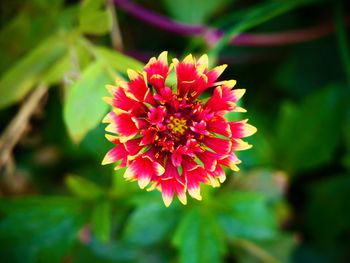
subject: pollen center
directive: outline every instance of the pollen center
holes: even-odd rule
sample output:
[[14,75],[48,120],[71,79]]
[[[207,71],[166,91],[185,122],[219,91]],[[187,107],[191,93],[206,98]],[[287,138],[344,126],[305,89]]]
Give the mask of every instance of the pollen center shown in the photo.
[[179,118],[172,116],[168,119],[170,120],[168,124],[167,123],[167,127],[171,132],[171,133],[175,134],[179,134],[183,135],[187,128],[186,123],[186,119],[182,118]]

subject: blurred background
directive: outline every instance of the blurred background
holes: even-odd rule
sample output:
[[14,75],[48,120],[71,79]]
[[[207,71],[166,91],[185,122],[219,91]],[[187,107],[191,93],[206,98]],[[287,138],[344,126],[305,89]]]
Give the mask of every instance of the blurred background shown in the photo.
[[[2,0],[0,6],[0,262],[82,262],[145,262],[216,263],[222,262],[253,263],[319,263],[350,262],[350,91],[349,18],[348,3],[329,0],[215,0],[148,0],[65,0]],[[221,79],[236,79],[238,88],[248,89],[242,104],[249,112],[231,118],[249,118],[251,123],[259,129],[248,141],[255,146],[251,150],[239,153],[241,172],[227,171],[228,179],[219,189],[202,186],[203,201],[189,200],[188,206],[182,206],[177,200],[167,209],[163,204],[160,193],[139,190],[136,183],[123,182],[123,170],[113,171],[113,165],[101,166],[101,160],[112,145],[104,138],[104,126],[101,122],[109,107],[100,98],[106,95],[105,84],[113,84],[116,77],[125,77],[126,68],[141,69],[150,57],[159,55],[162,50],[169,50],[169,57],[184,57],[188,52],[198,56],[208,52],[212,65],[224,63],[229,65]]]

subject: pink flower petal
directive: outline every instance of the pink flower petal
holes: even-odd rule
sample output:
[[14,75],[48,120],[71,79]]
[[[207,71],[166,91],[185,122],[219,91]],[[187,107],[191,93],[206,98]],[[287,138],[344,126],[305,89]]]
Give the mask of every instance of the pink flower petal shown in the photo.
[[[119,87],[114,87],[113,92],[113,96],[112,98],[106,97],[104,99],[107,103],[111,104],[113,107],[126,111],[130,111],[137,115],[143,112],[145,112],[145,106],[139,102],[135,100],[128,97],[123,89]],[[108,87],[112,87],[114,86],[110,86]]]
[[152,176],[156,176],[160,175],[164,173],[164,169],[159,163],[155,162],[154,162],[147,156],[138,156],[132,161],[126,170],[123,177],[129,180],[137,180],[140,188],[142,189],[146,187],[149,183],[151,180]]
[[187,200],[185,192],[185,188],[183,179],[179,176],[177,168],[173,166],[171,162],[167,162],[167,163],[164,175],[160,179],[158,182],[161,188],[163,200],[165,205],[168,207],[171,203],[173,199],[174,193],[176,193],[179,199],[183,204],[187,204]]
[[207,122],[207,129],[211,132],[223,135],[227,137],[231,137],[232,133],[231,132],[230,126],[229,124],[224,117],[220,116],[215,116]]
[[169,69],[167,59],[167,52],[165,51],[160,54],[160,55],[157,59],[153,57],[150,60],[146,65],[144,69],[147,74],[147,78],[148,82],[152,84],[157,90],[158,91],[160,91],[164,86],[165,79],[166,79],[169,72]]
[[232,134],[232,138],[238,138],[247,137],[253,135],[257,130],[255,127],[247,123],[248,120],[245,120],[241,121],[237,121],[231,122],[229,123],[231,132]]
[[242,89],[238,89],[232,90],[229,87],[225,86],[219,86],[214,89],[214,91],[213,96],[209,99],[205,105],[205,106],[213,111],[230,111],[234,110],[236,107],[235,101],[236,102],[242,97],[246,90]]
[[138,133],[138,129],[133,120],[133,115],[126,113],[117,114],[113,112],[111,112],[106,116],[105,121],[110,121],[111,124],[106,128],[107,131],[119,134],[123,136],[129,137],[133,137],[134,136]]
[[206,145],[217,153],[222,154],[226,154],[231,152],[232,150],[232,142],[229,140],[227,140],[215,137],[211,137],[205,136],[203,140],[203,143],[206,144]]
[[136,100],[140,102],[146,102],[152,104],[154,104],[154,100],[152,95],[150,94],[150,90],[147,85],[147,79],[145,75],[146,74],[141,74],[136,72],[132,70],[128,70],[128,75],[130,79],[130,81],[127,86],[127,95],[134,98]]

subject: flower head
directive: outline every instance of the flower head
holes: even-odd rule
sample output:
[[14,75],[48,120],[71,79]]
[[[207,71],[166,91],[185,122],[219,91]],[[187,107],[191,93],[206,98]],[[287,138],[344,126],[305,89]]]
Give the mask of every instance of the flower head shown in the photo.
[[[215,187],[220,185],[225,179],[224,165],[237,172],[240,161],[233,152],[247,149],[252,146],[240,139],[255,133],[256,128],[248,124],[247,120],[237,121],[228,121],[224,116],[229,112],[245,112],[235,103],[243,96],[245,89],[231,89],[236,85],[236,80],[222,81],[216,81],[227,66],[223,65],[208,70],[208,58],[204,54],[197,62],[190,54],[181,62],[175,58],[169,67],[167,59],[167,52],[162,52],[158,59],[152,57],[142,72],[128,70],[129,81],[118,80],[116,86],[106,86],[112,96],[104,99],[114,108],[103,120],[108,124],[106,131],[117,135],[106,134],[107,139],[116,145],[106,155],[102,163],[118,163],[116,169],[127,167],[124,176],[127,180],[138,181],[140,188],[144,188],[150,184],[150,190],[157,188],[161,191],[165,205],[169,207],[175,193],[183,204],[187,203],[186,192],[194,198],[201,200],[200,189],[200,183],[210,184]],[[174,68],[177,78],[177,85],[171,85],[167,84],[167,77]],[[208,88],[213,88],[212,95],[205,100],[200,97]]]

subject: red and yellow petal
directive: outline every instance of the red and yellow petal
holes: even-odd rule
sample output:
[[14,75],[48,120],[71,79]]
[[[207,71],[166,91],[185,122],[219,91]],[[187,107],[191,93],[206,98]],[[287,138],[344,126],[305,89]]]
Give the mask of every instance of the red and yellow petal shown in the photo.
[[219,164],[222,165],[229,167],[231,170],[235,171],[239,171],[237,164],[241,163],[241,162],[233,152],[218,161]]
[[125,142],[124,145],[125,148],[130,155],[134,155],[138,153],[143,147],[140,142],[141,142],[141,138],[135,138],[137,139],[132,139]]
[[208,82],[209,86],[214,86],[214,85],[216,81],[227,67],[227,65],[225,64],[218,66],[207,72],[206,75],[208,79]]
[[191,54],[190,54],[181,62],[180,63],[177,59],[173,59],[173,62],[175,70],[177,77],[177,92],[180,96],[184,96],[188,91],[190,87],[200,76],[198,73],[195,62]]
[[222,135],[227,137],[231,137],[232,135],[231,129],[229,124],[224,117],[220,116],[216,116],[212,118],[207,122],[207,127],[208,131]]
[[180,177],[178,171],[176,167],[172,165],[172,163],[168,161],[166,165],[166,167],[165,171],[163,175],[158,181],[158,185],[160,186],[164,203],[167,207],[171,204],[173,199],[174,194],[175,192],[179,199],[185,205],[187,202],[184,179]]
[[169,73],[169,70],[167,58],[167,52],[165,51],[159,55],[158,60],[154,57],[150,59],[150,60],[146,65],[144,69],[147,74],[147,78],[148,82],[154,86],[159,92],[164,86],[165,81]]
[[171,163],[176,167],[180,166],[182,162],[182,156],[186,153],[187,149],[187,147],[185,146],[178,146],[171,154]]
[[200,193],[200,183],[205,183],[206,181],[206,173],[204,169],[198,165],[199,166],[196,166],[191,169],[186,169],[183,174],[185,178],[188,193],[194,198],[198,200],[199,200],[203,199]]
[[148,89],[146,73],[139,73],[133,70],[130,69],[127,71],[130,81],[127,85],[126,94],[130,97],[137,101],[142,102],[146,102],[150,104],[154,104],[154,100],[149,88]]
[[201,163],[202,162],[205,169],[205,170],[209,171],[213,171],[215,168],[217,164],[217,161],[223,156],[219,154],[211,151],[206,151],[200,152],[195,155],[200,159]]
[[213,182],[213,180],[211,180],[212,177],[216,182],[214,182],[215,188],[217,185],[218,187],[216,179],[217,179],[218,179],[220,183],[222,183],[226,180],[226,176],[224,171],[222,167],[219,165],[217,165],[215,169],[213,171],[209,172],[210,176],[210,181]]
[[107,152],[102,162],[102,165],[104,165],[116,162],[120,160],[122,160],[121,165],[120,163],[119,167],[122,167],[126,165],[128,153],[123,144],[119,144]]
[[207,69],[209,65],[209,64],[208,60],[209,62],[208,55],[206,54],[204,54],[198,59],[197,64],[197,65],[202,66],[203,66]]
[[157,130],[154,128],[150,128],[141,131],[142,138],[140,144],[140,145],[144,146],[148,145],[153,144],[157,137]]
[[230,90],[232,89],[224,85],[223,86],[219,86],[214,89],[214,91],[213,96],[209,99],[205,105],[205,106],[213,111],[231,111],[238,108],[235,103],[236,102],[244,95],[245,91],[244,89],[238,89]]
[[109,85],[107,85],[107,87],[110,91],[112,93],[113,97],[103,97],[104,101],[111,105],[115,108],[128,112],[132,111],[134,113],[133,114],[137,115],[143,112],[146,110],[145,106],[141,103],[133,99],[128,97],[124,89],[120,87],[116,87]]
[[108,115],[104,118],[103,122],[106,122],[111,123],[106,127],[106,131],[118,134],[125,137],[130,138],[134,137],[138,132],[139,130],[136,124],[135,123],[134,116],[129,113],[125,113],[117,114],[113,112],[111,112],[107,114]]
[[249,149],[253,146],[248,143],[240,139],[233,139],[231,140],[232,142],[232,149],[236,151],[240,151]]
[[217,137],[213,137],[205,136],[202,141],[206,145],[217,153],[220,154],[227,154],[231,152],[232,150],[232,144],[231,140],[223,139]]
[[159,176],[163,174],[164,172],[164,168],[158,163],[153,161],[152,159],[145,155],[141,156],[139,156],[134,159],[130,164],[126,170],[124,174],[124,178],[128,180],[137,180],[140,188],[142,189],[146,187],[148,185],[152,178],[152,176]]
[[256,127],[253,126],[247,123],[248,120],[243,120],[241,121],[234,121],[229,123],[232,136],[232,138],[240,138],[247,137],[252,135],[257,131]]

